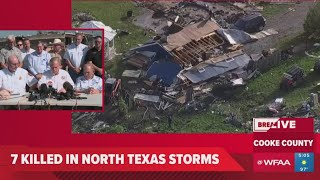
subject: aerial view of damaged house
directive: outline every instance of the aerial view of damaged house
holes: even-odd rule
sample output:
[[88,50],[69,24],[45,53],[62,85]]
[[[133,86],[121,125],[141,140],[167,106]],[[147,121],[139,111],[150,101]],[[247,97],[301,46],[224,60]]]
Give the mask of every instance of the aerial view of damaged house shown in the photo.
[[[131,30],[126,29],[106,26],[96,18],[91,23],[101,23],[100,27],[105,28],[105,33],[109,37],[105,40],[108,45],[106,62],[105,97],[106,104],[104,113],[74,113],[73,118],[73,131],[78,132],[145,132],[149,133],[160,132],[242,132],[251,130],[251,121],[253,117],[279,117],[291,115],[310,115],[310,106],[318,106],[315,102],[317,95],[306,83],[299,84],[307,79],[313,82],[314,75],[309,73],[310,69],[314,68],[315,61],[310,54],[317,53],[316,47],[309,43],[314,43],[313,36],[307,36],[303,29],[303,24],[309,11],[315,3],[288,3],[279,5],[267,3],[256,4],[250,3],[167,2],[125,2],[121,9],[124,13],[120,14],[122,23],[130,24],[140,30],[139,34]],[[131,43],[123,42],[123,38],[138,36],[144,33],[141,37],[150,37],[148,41],[144,40],[123,51],[123,47]],[[283,42],[288,46],[278,44],[288,37],[292,38]],[[303,53],[308,47],[309,57]],[[312,58],[308,63],[302,58]],[[73,7],[81,7],[76,2]],[[282,25],[286,19],[288,24]],[[307,38],[311,42],[306,44]],[[299,41],[301,37],[306,39]],[[292,17],[296,18],[293,23]]]

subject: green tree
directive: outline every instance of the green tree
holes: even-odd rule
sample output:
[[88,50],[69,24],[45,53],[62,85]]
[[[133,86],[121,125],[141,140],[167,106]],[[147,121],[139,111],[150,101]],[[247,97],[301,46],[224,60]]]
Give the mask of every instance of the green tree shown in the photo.
[[311,34],[316,31],[319,30],[320,30],[320,4],[319,2],[311,9],[310,9],[307,15],[304,25],[304,29],[307,34]]
[[111,129],[108,129],[108,133],[124,133],[125,132],[125,128],[123,126],[119,125],[114,125],[109,128]]
[[124,116],[126,119],[128,116],[128,107],[126,103],[122,97],[120,97],[119,101],[120,115]]

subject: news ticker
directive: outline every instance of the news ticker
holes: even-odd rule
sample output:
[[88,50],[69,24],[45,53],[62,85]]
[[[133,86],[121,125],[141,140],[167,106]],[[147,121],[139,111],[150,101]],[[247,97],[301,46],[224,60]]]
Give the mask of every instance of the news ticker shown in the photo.
[[314,124],[314,118],[253,118],[253,151],[254,149],[253,167],[254,171],[259,172],[314,172]]

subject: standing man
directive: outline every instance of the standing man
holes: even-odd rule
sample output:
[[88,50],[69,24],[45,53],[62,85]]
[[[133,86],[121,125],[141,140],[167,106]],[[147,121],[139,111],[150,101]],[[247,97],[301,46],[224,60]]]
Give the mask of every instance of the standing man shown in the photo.
[[41,42],[39,42],[37,46],[37,50],[29,55],[27,61],[27,70],[34,76],[39,80],[41,79],[42,75],[45,71],[50,70],[49,62],[51,58],[50,54],[45,51],[44,50],[43,43]]
[[7,45],[3,48],[1,49],[0,54],[0,69],[7,68],[6,63],[7,63],[6,61],[9,57],[10,56],[15,55],[18,59],[20,63],[19,62],[19,67],[22,67],[23,63],[23,60],[21,55],[21,51],[17,48],[15,46],[15,36],[11,35],[10,34],[7,38]]
[[54,39],[53,44],[53,49],[49,52],[52,58],[53,57],[59,57],[62,61],[63,54],[64,56],[64,52],[62,50],[62,46],[64,45],[62,41],[59,39]]
[[63,60],[64,53],[65,53],[63,49],[64,45],[64,43],[59,39],[54,39],[53,44],[53,49],[49,52],[51,56],[52,57],[56,57],[60,58],[62,65],[62,69],[65,69],[66,65],[64,61]]
[[64,55],[64,59],[66,60],[66,65],[67,63],[69,73],[74,82],[77,78],[78,77],[80,76],[81,68],[84,63],[84,59],[86,54],[88,50],[88,48],[86,45],[82,44],[83,36],[83,35],[79,33],[75,35],[76,41],[76,42],[68,47]]
[[91,49],[88,52],[85,59],[85,62],[88,63],[92,64],[93,67],[95,71],[95,75],[102,77],[102,61],[103,63],[102,56],[102,38],[101,36],[97,36],[96,38],[95,36],[95,46]]
[[85,64],[83,68],[83,76],[78,77],[76,83],[76,92],[90,94],[97,94],[101,93],[102,89],[102,79],[94,74],[94,68],[92,64]]
[[21,40],[20,39],[17,43],[17,48],[21,51],[23,48],[23,41]]
[[21,51],[22,53],[22,57],[25,69],[26,68],[28,67],[26,67],[28,63],[27,64],[27,59],[28,57],[26,56],[32,53],[36,51],[35,50],[31,48],[30,40],[27,38],[25,38],[23,42],[24,47]]
[[73,87],[74,85],[74,83],[71,78],[68,72],[62,69],[61,68],[61,60],[57,57],[52,57],[49,62],[50,66],[50,70],[44,72],[42,77],[38,82],[38,89],[41,85],[42,84],[46,84],[47,86],[51,85],[54,89],[56,89],[58,93],[65,93],[66,91],[63,87],[64,82],[69,82]]
[[7,68],[1,70],[0,73],[0,90],[2,91],[6,91],[11,94],[15,94],[24,95],[26,92],[26,85],[32,86],[32,85],[36,83],[35,78],[31,76],[29,76],[27,71],[26,70],[19,67],[20,66],[20,62],[16,56],[12,55],[8,57],[7,62]]

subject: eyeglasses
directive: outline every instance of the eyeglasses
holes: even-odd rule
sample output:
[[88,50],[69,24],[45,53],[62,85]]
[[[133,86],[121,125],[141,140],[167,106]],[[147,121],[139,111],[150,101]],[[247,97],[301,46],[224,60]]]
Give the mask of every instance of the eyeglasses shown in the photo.
[[23,46],[23,44],[17,44],[17,46]]

